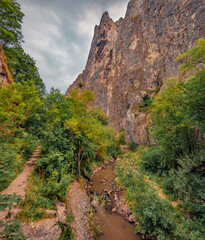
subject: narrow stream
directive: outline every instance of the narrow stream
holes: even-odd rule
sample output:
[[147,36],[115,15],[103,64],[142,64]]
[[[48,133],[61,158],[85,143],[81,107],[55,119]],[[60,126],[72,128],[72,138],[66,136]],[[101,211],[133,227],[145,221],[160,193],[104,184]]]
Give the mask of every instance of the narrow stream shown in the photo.
[[[103,233],[104,234],[99,237],[100,240],[140,240],[141,238],[140,236],[135,234],[134,229],[135,231],[135,226],[127,221],[121,216],[106,210],[106,208],[104,207],[99,207],[97,212],[95,214],[99,219],[100,226]],[[113,164],[109,164],[102,170],[97,172],[94,176],[92,180],[92,190],[94,193],[102,196],[103,191],[106,190],[108,191],[111,190],[114,183],[114,166]]]

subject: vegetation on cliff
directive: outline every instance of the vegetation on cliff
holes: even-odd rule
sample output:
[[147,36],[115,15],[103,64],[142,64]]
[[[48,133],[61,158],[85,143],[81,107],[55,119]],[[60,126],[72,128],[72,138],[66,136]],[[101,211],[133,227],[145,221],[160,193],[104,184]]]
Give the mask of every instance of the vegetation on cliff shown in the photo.
[[196,46],[179,56],[177,60],[183,62],[179,69],[179,78],[168,79],[166,83],[158,94],[152,100],[151,106],[149,107],[152,118],[152,135],[156,144],[148,148],[138,150],[137,153],[126,157],[119,162],[117,168],[117,178],[119,182],[125,186],[129,203],[139,222],[136,231],[142,232],[158,239],[204,239],[205,234],[204,221],[204,189],[205,181],[204,174],[205,154],[204,149],[205,111],[205,70],[204,66],[205,60],[205,39],[199,39]]

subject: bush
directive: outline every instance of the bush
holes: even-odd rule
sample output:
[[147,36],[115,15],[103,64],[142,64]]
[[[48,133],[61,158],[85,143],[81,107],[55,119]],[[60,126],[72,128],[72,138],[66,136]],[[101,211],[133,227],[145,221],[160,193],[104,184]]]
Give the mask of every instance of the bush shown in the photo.
[[107,146],[106,150],[108,158],[109,156],[113,157],[118,156],[116,155],[121,154],[122,151],[121,150],[120,146],[114,144],[112,145]]
[[74,235],[72,231],[72,229],[70,225],[74,220],[74,215],[72,211],[70,211],[67,216],[66,222],[63,222],[59,223],[59,227],[60,226],[62,230],[62,234],[60,238],[58,239],[61,240],[74,240]]
[[166,169],[164,165],[163,164],[163,160],[162,156],[163,156],[161,149],[158,147],[152,147],[147,150],[148,151],[143,151],[140,153],[140,157],[142,161],[140,163],[141,166],[144,170],[149,171],[154,173],[158,173],[161,174],[163,170],[165,170]]
[[0,154],[0,191],[6,188],[9,184],[15,177],[16,175],[15,170],[20,167],[21,163],[17,153],[17,147],[15,147],[11,144],[5,143],[1,143]]
[[118,141],[120,142],[118,143],[124,145],[125,143],[125,132],[122,128],[119,133],[118,139],[120,139]]
[[133,141],[129,143],[128,146],[130,151],[136,151],[138,146],[138,145]]
[[135,170],[135,166],[136,160],[129,160],[124,158],[119,161],[116,168],[116,179],[118,179],[118,183],[126,188],[126,196],[128,203],[136,217],[137,222],[140,224],[136,226],[136,232],[144,233],[144,235],[148,234],[150,237],[154,237],[160,240],[170,240],[174,239],[181,240],[187,239],[185,240],[203,239],[205,230],[204,225],[203,219],[198,219],[194,217],[192,222],[190,219],[186,219],[183,211],[173,207],[169,201],[161,198],[157,191],[152,185],[147,183],[146,178],[143,174]]
[[10,216],[11,209],[14,203],[17,204],[18,204],[22,201],[21,196],[15,195],[17,194],[9,195],[5,194],[7,195],[0,195],[0,211],[2,211],[6,209],[7,208],[9,208],[8,214],[4,220],[0,222],[1,229],[0,236],[1,239],[15,239],[24,240],[25,238],[21,230],[21,226],[19,221],[15,219],[10,219],[9,220]]

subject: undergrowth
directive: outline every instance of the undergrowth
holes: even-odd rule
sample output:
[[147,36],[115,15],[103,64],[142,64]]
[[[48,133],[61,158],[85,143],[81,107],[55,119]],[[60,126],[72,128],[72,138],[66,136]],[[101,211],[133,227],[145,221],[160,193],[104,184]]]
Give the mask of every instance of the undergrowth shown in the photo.
[[173,207],[169,198],[164,199],[160,196],[159,192],[151,183],[147,181],[149,174],[140,167],[140,160],[136,153],[130,153],[120,159],[116,167],[116,182],[121,185],[125,187],[126,193],[126,197],[131,208],[136,217],[136,218],[139,223],[136,227],[136,232],[139,232],[145,235],[147,234],[151,237],[156,237],[160,240],[168,240],[179,239],[183,240],[185,239],[189,240],[198,239],[202,240],[204,236],[203,220],[195,218],[193,220],[186,217],[186,210],[183,205],[179,204],[177,207]]

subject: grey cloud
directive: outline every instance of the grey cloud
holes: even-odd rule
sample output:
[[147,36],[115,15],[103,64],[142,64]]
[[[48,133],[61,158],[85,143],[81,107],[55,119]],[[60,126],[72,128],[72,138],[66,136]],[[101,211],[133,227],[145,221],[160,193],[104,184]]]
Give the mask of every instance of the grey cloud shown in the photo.
[[26,52],[30,54],[35,60],[41,76],[45,83],[48,90],[52,87],[59,88],[64,93],[69,85],[74,81],[77,75],[81,73],[85,66],[92,38],[95,24],[99,24],[103,12],[107,10],[110,12],[110,16],[116,20],[121,17],[124,17],[128,0],[46,0],[18,0],[25,15],[23,26],[23,32],[25,43],[23,46]]

